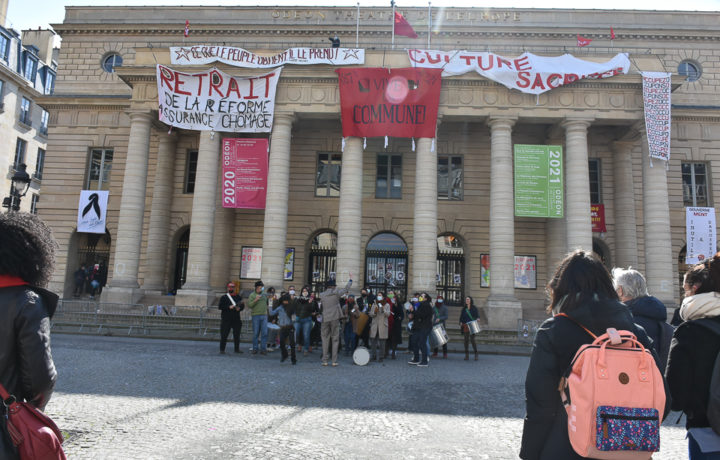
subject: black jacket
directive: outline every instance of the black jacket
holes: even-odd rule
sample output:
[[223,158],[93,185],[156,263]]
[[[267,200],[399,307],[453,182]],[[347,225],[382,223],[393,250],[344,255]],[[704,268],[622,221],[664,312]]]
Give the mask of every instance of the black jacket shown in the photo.
[[221,310],[221,320],[224,321],[237,322],[241,322],[240,315],[240,311],[244,310],[245,306],[242,300],[240,295],[233,295],[232,297],[236,304],[239,308],[239,310],[231,309],[232,304],[228,298],[227,294],[223,294],[220,299],[218,306],[218,309]]
[[667,311],[665,305],[659,300],[652,296],[643,296],[631,300],[626,303],[634,318],[634,322],[642,327],[653,341],[655,345],[655,351],[659,354],[660,350],[658,349],[661,336],[661,323],[667,322]]
[[[567,369],[579,347],[594,340],[587,332],[568,318],[558,316],[546,320],[541,326],[536,335],[526,379],[526,410],[520,455],[524,459],[577,459],[581,457],[575,453],[569,441],[566,412],[562,405],[558,385],[561,377]],[[583,304],[566,314],[598,336],[604,334],[607,328],[613,327],[619,330],[631,330],[646,348],[651,348],[651,342],[643,330],[635,325],[629,310],[623,303],[611,300],[602,300]]]
[[[50,351],[50,319],[55,311],[58,299],[57,295],[43,289],[25,286],[0,288],[0,381],[7,391],[18,399],[28,401],[42,409],[50,399],[57,375]],[[0,458],[15,458],[15,452],[7,433],[4,414],[0,416]],[[5,410],[0,406],[0,414]]]
[[698,321],[712,321],[720,323],[720,317],[683,322],[675,331],[671,344],[666,376],[672,398],[672,409],[685,412],[687,418],[686,427],[709,427],[709,422],[706,415],[711,376],[716,357],[720,351],[720,337],[709,329],[699,324]]
[[419,303],[417,310],[413,314],[413,331],[426,330],[430,330],[432,327],[432,322],[433,310],[431,305],[429,301],[425,300]]

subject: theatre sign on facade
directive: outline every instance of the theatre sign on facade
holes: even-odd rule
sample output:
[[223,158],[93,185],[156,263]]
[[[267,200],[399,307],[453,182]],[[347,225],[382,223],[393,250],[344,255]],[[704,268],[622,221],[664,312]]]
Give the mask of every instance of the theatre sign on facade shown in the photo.
[[[646,274],[651,292],[672,308],[679,300],[679,283],[686,247],[686,206],[712,206],[720,191],[712,176],[720,166],[720,13],[445,8],[432,10],[432,33],[428,44],[428,9],[398,9],[420,37],[391,36],[391,8],[67,7],[65,22],[53,26],[63,39],[55,95],[40,101],[51,113],[44,194],[38,213],[52,225],[60,244],[59,265],[50,287],[66,297],[72,294],[73,272],[83,263],[108,266],[108,284],[102,295],[104,301],[130,303],[147,296],[173,292],[176,305],[200,305],[213,300],[228,279],[237,279],[248,289],[258,277],[274,287],[311,284],[319,288],[331,277],[404,293],[422,289],[443,295],[454,306],[469,294],[484,308],[491,328],[515,328],[519,318],[541,318],[546,301],[544,287],[555,263],[571,248],[593,249],[611,266],[635,266]],[[650,158],[641,72],[669,72],[672,91],[670,162]],[[106,221],[78,227],[78,213],[93,216],[108,197]],[[522,201],[551,207],[548,214],[520,210]],[[269,162],[265,195],[248,196],[248,189],[262,189],[264,162]],[[567,53],[582,61],[567,65],[545,59]],[[341,47],[332,50],[328,37],[338,36]],[[583,37],[593,41],[585,47],[576,46]],[[532,160],[549,158],[543,169]],[[244,163],[234,164],[239,151]]]

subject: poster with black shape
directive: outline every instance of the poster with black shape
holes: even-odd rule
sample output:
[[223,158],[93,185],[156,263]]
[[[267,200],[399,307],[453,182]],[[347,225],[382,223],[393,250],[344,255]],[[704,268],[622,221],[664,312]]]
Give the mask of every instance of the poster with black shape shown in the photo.
[[156,73],[159,109],[159,120],[171,126],[192,130],[206,130],[230,132],[270,132],[272,128],[276,90],[282,67],[277,68],[268,74],[245,78],[235,77],[216,69],[195,73],[180,72],[162,65],[157,65]]
[[441,69],[402,68],[398,69],[374,68],[354,68],[350,69],[336,69],[339,81],[343,137],[377,137],[388,136],[406,138],[435,138],[438,108],[441,85]]
[[106,231],[106,219],[109,191],[89,190],[82,190],[80,196],[78,204],[77,225],[77,231],[80,233],[97,233],[104,234]]

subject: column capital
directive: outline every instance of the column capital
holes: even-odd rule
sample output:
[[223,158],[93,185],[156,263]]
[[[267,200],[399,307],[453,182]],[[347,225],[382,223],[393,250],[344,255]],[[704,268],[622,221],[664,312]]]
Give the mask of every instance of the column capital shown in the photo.
[[131,122],[140,121],[146,121],[147,123],[151,123],[153,119],[151,112],[144,110],[132,110],[127,112],[126,112],[130,118]]
[[626,153],[630,151],[636,144],[636,142],[631,140],[616,140],[611,142],[610,142],[609,146],[612,152],[617,154],[618,153]]
[[576,129],[585,129],[589,128],[594,120],[594,118],[586,117],[568,117],[561,122],[560,125],[567,130]]
[[292,125],[297,119],[296,112],[292,111],[275,111],[273,118],[273,126],[277,122],[283,123],[287,123]]
[[512,128],[519,118],[515,116],[505,115],[490,115],[487,120],[487,125],[491,128]]

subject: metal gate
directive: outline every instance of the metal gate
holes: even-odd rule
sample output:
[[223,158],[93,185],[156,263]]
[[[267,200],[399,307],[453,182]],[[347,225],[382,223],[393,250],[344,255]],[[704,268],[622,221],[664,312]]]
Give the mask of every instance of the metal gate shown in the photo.
[[366,268],[365,285],[369,287],[374,292],[382,291],[387,294],[388,290],[392,290],[396,293],[396,298],[406,299],[407,295],[407,273],[408,251],[400,251],[366,250]]
[[313,291],[317,292],[321,292],[325,289],[327,281],[332,278],[336,279],[337,253],[337,249],[312,247],[310,251],[308,277],[308,283]]
[[449,306],[462,306],[464,299],[464,254],[455,252],[438,252],[437,259],[437,272],[438,276],[436,288],[438,295],[442,295],[444,299],[444,303]]
[[174,275],[174,279],[172,293],[176,294],[178,289],[182,287],[186,281],[188,256],[189,250],[189,243],[190,231],[188,228],[179,239],[176,248],[175,270]]

